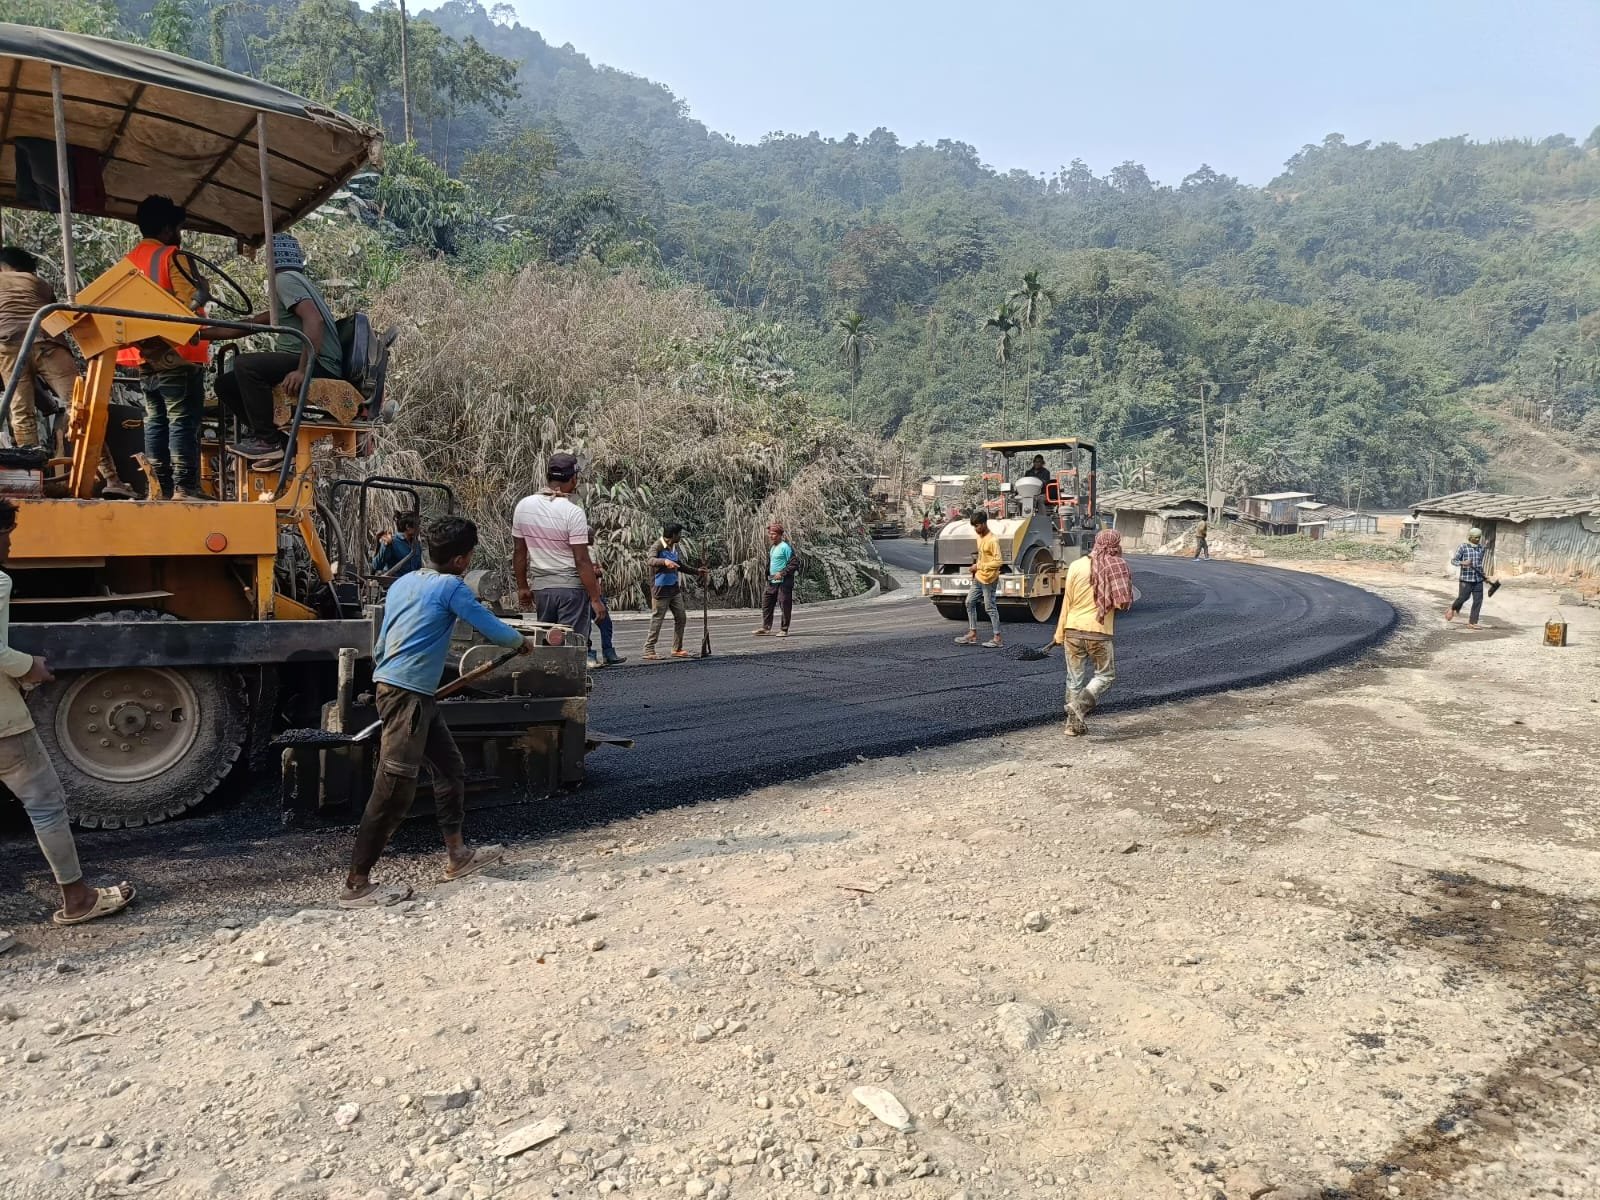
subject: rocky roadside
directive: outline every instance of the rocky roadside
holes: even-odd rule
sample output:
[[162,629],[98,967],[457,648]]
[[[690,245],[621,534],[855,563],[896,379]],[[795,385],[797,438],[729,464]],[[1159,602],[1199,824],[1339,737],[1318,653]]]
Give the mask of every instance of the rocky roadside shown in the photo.
[[1516,1197],[1597,1193],[1596,1004],[1600,991],[1597,614],[1576,613],[1568,649],[1538,646],[1545,596],[1502,591],[1483,635],[1441,628],[1434,595],[1409,579],[1365,574],[1413,616],[1410,626],[1366,662],[1298,683],[1096,719],[1090,738],[1068,742],[1054,729],[845,769],[808,782],[520,847],[500,877],[445,886],[386,912],[219,912],[209,928],[162,930],[111,951],[0,960],[0,1178],[18,1199],[70,1197],[743,1197],[852,1195],[941,1200],[1011,1197]]

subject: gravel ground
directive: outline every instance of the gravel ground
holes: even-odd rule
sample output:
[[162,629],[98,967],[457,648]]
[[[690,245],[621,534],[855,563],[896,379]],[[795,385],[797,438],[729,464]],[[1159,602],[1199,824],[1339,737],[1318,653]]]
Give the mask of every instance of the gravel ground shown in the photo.
[[355,913],[249,904],[247,888],[195,893],[189,920],[126,920],[138,936],[6,956],[0,1035],[0,1174],[7,1197],[195,1196],[414,1197],[774,1197],[851,1194],[942,1200],[1000,1197],[1484,1197],[1600,1195],[1595,1020],[1600,974],[1598,614],[1573,613],[1573,645],[1548,651],[1537,643],[1549,596],[1508,586],[1489,608],[1496,629],[1474,636],[1441,626],[1442,588],[1369,571],[1359,575],[1408,615],[1404,629],[1365,660],[1296,682],[1098,717],[1087,740],[1037,729],[869,763],[715,802],[604,821],[519,848],[499,875],[431,889],[395,910]]

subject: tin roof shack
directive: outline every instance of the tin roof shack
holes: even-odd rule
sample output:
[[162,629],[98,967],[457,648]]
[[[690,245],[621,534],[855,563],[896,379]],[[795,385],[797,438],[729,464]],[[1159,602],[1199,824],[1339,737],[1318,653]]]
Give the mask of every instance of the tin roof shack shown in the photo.
[[1574,575],[1600,577],[1600,496],[1519,496],[1480,492],[1463,492],[1421,501],[1412,508],[1417,520],[1415,564],[1425,572],[1453,573],[1449,562],[1473,526],[1483,530],[1488,565],[1492,572],[1536,571],[1561,578]]
[[921,483],[921,496],[924,501],[935,502],[959,499],[970,477],[965,474],[952,474],[950,475],[937,475],[926,477]]
[[1299,526],[1298,504],[1315,499],[1312,493],[1296,492],[1282,492],[1253,495],[1245,498],[1240,505],[1240,518],[1266,533],[1278,535],[1295,533]]
[[1362,513],[1325,502],[1305,501],[1295,505],[1298,529],[1316,539],[1325,536],[1374,535],[1379,533],[1378,518],[1374,515]]
[[1131,551],[1155,552],[1171,540],[1185,534],[1204,517],[1204,504],[1198,496],[1154,493],[1132,490],[1109,490],[1101,492],[1097,499],[1097,506],[1103,518],[1110,518],[1111,526],[1122,534],[1125,548]]

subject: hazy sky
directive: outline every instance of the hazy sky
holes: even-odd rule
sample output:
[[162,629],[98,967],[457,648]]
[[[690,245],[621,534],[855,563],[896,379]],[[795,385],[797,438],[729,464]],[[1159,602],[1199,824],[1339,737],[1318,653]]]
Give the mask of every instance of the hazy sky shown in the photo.
[[1477,139],[1567,133],[1581,140],[1600,122],[1600,0],[1101,0],[1037,0],[1034,4],[930,0],[513,0],[522,20],[556,46],[569,42],[591,59],[666,83],[711,128],[750,142],[774,130],[835,136],[887,126],[907,144],[946,137],[971,143],[991,166],[1049,172],[1079,156],[1100,174],[1131,157],[1163,182],[1176,182],[1202,162],[1256,184],[1270,180],[1290,154],[1327,133],[1406,144],[1462,133]]

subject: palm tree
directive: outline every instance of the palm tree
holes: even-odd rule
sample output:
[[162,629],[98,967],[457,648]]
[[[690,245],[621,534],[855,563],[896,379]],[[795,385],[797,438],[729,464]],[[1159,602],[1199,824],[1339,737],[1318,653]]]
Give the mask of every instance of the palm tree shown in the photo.
[[869,327],[868,318],[858,311],[852,311],[839,318],[836,323],[836,330],[844,334],[837,350],[841,359],[851,372],[853,387],[859,383],[863,354],[875,346],[875,338]]
[[1001,437],[1007,436],[1008,369],[1013,349],[1012,335],[1021,328],[1017,318],[1017,310],[1008,298],[1001,302],[994,315],[985,321],[984,329],[998,334],[996,345],[996,360],[1000,366],[1002,381],[1001,408]]
[[1030,270],[1023,275],[1021,285],[1011,293],[1011,300],[1017,304],[1017,320],[1026,337],[1024,386],[1025,437],[1031,434],[1031,371],[1034,331],[1042,319],[1046,305],[1053,305],[1056,300],[1054,293],[1040,283],[1039,270]]

